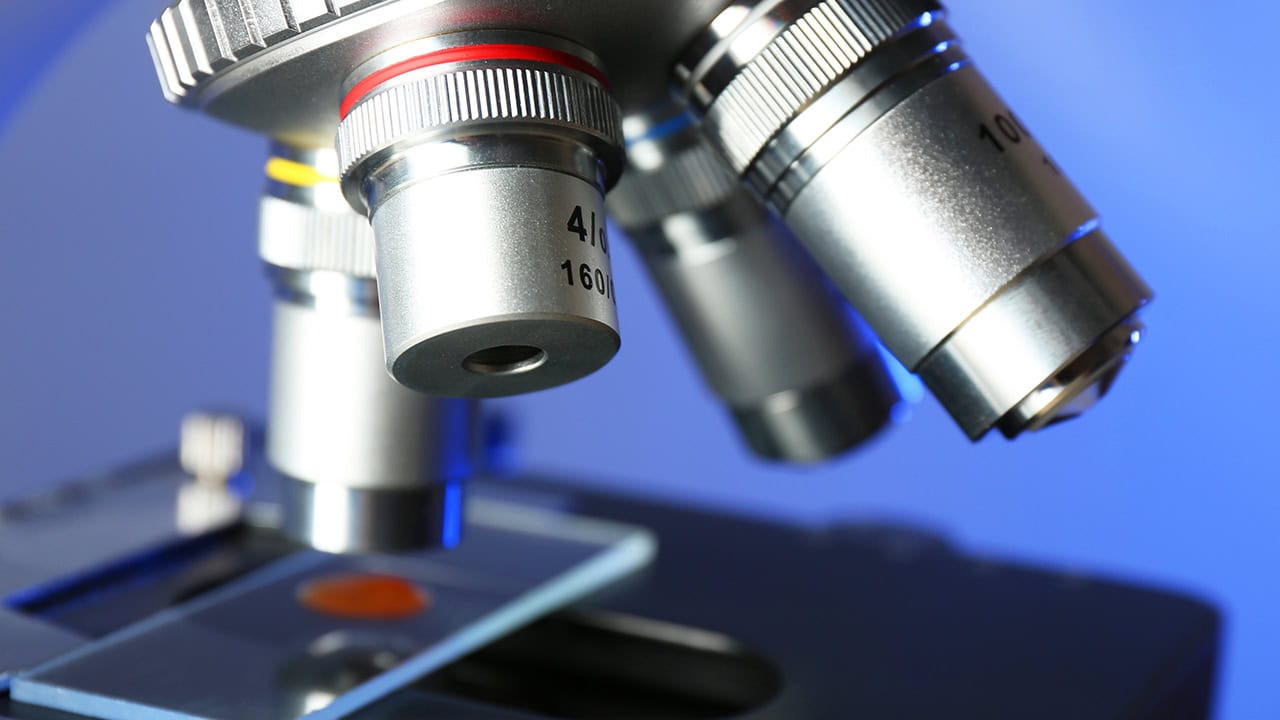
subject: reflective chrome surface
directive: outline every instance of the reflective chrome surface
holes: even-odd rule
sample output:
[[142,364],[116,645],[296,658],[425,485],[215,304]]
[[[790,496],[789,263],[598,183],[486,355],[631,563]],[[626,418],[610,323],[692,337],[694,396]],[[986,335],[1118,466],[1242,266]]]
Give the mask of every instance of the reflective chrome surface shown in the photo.
[[734,408],[733,415],[742,434],[754,451],[761,456],[797,462],[813,462],[834,457],[870,440],[889,426],[896,406],[903,401],[885,365],[872,346],[861,348],[862,357],[835,377],[809,386],[786,390],[766,396],[754,405]]
[[276,301],[268,456],[276,468],[295,478],[339,484],[346,487],[413,488],[438,480],[462,478],[469,469],[471,401],[435,398],[403,388],[388,378],[383,370],[377,317],[322,310]]
[[[940,395],[949,399],[953,414],[972,437],[999,421],[999,429],[1011,438],[1023,430],[1044,428],[1052,418],[1068,419],[1088,409],[1092,404],[1075,406],[1072,400],[1078,394],[1102,396],[1089,390],[1095,381],[1086,379],[1102,373],[1107,381],[1096,389],[1105,392],[1141,336],[1136,314],[1150,294],[1140,277],[1120,258],[1103,233],[1097,231],[1071,244],[1020,276],[1013,284],[988,302],[933,351],[918,367],[921,378]],[[1124,342],[1102,341],[1117,327]],[[1055,408],[1076,406],[1077,412],[1061,414]]]
[[[367,223],[341,200],[336,178],[321,171],[337,166],[334,152],[291,153],[277,145],[267,169],[270,181],[264,198],[260,245],[275,291],[271,386],[266,455],[271,465],[290,479],[282,523],[285,533],[330,552],[392,551],[456,543],[461,520],[460,483],[471,474],[475,424],[475,402],[422,395],[396,383],[385,373],[376,281],[373,277],[374,236]],[[280,159],[298,164],[279,166]]]
[[463,533],[463,485],[459,482],[441,482],[413,487],[353,487],[335,483],[315,483],[285,478],[281,486],[282,532],[319,550],[336,553],[392,552],[428,547],[452,547],[458,543]]
[[654,115],[627,119],[631,168],[608,199],[610,211],[635,243],[709,386],[726,405],[752,451],[766,458],[810,463],[835,456],[861,443],[884,427],[900,397],[874,343],[802,248],[743,188],[687,121],[682,126],[678,112],[667,109]]
[[997,425],[1008,437],[1014,437],[1024,429],[1034,430],[1077,417],[1090,409],[1108,393],[1132,351],[1142,337],[1143,325],[1131,317],[1110,330],[1084,353],[1071,361],[999,421]]

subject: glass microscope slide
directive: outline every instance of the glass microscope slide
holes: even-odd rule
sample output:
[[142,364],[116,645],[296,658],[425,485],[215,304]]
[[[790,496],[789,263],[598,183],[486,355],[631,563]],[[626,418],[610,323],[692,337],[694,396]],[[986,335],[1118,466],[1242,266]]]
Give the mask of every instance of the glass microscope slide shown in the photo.
[[339,718],[381,698],[522,625],[610,584],[647,564],[657,548],[653,535],[640,528],[478,499],[468,507],[468,534],[456,550],[416,555],[350,557],[303,551],[186,604],[167,610],[13,678],[12,696],[19,701],[108,720],[278,720]]

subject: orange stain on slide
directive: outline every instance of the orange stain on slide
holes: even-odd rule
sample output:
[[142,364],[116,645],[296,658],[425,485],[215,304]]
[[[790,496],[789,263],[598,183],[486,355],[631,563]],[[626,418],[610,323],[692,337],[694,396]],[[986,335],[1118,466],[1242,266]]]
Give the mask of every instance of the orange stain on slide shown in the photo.
[[402,577],[374,574],[344,574],[317,579],[300,586],[297,599],[306,608],[321,613],[350,619],[391,620],[406,618],[423,612],[429,608],[431,598],[425,590]]

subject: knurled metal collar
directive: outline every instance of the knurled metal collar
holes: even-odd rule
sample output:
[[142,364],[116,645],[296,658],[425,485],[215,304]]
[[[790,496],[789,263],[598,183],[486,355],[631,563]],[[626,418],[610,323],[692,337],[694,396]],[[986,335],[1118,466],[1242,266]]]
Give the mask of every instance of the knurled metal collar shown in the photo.
[[607,198],[607,208],[616,221],[624,228],[639,228],[654,224],[669,216],[680,213],[707,210],[720,205],[741,188],[740,182],[717,153],[704,143],[690,147],[667,159],[658,167],[650,171],[637,170],[634,162]]
[[[928,25],[943,12],[937,0],[792,0],[778,4],[765,13],[744,12],[741,3],[724,10],[730,22],[713,21],[711,29],[722,36],[694,44],[698,48],[712,49],[684,59],[675,72],[682,85],[681,92],[696,113],[703,114],[706,122],[721,129],[715,136],[736,172],[744,172],[770,141],[789,122],[878,47],[909,30]],[[772,35],[767,42],[760,43],[761,35]],[[751,52],[752,43],[759,44],[759,51]],[[742,19],[733,24],[733,12]]]
[[259,221],[259,254],[264,263],[279,269],[302,272],[323,271],[339,273],[358,279],[373,279],[375,275],[375,246],[373,230],[365,217],[351,209],[342,194],[336,174],[338,154],[332,149],[317,150],[300,148],[277,142],[271,145],[269,158],[265,166],[266,188],[260,200]]
[[372,279],[376,276],[374,234],[368,219],[352,210],[329,210],[301,204],[265,194],[260,200],[259,231],[259,253],[263,262],[282,269],[300,271],[330,271],[364,279]]
[[689,125],[669,136],[653,139],[633,140],[629,147],[628,170],[606,198],[608,211],[623,228],[633,230],[652,226],[675,214],[709,210],[723,204],[737,192],[741,192],[741,183],[717,152],[698,136],[694,128]]
[[364,9],[395,0],[179,0],[166,9],[152,24],[148,33],[148,41],[165,95],[172,102],[179,102],[202,82],[218,71],[298,35]]
[[[483,61],[420,69],[372,92],[355,105],[339,126],[336,143],[341,173],[345,178],[352,168],[376,153],[396,143],[423,136],[499,123],[548,125],[575,131],[593,139],[607,167],[614,172],[621,168],[622,138],[619,108],[606,88],[592,77],[547,63]],[[615,154],[619,157],[612,162],[608,156]]]

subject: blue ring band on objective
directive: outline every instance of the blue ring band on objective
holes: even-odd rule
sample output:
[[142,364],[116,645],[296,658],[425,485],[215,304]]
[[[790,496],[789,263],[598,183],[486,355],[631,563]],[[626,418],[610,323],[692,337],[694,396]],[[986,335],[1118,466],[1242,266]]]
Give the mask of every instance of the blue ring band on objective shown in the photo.
[[682,112],[669,119],[650,127],[646,133],[638,137],[626,139],[625,144],[629,146],[638,142],[658,140],[688,128],[694,123],[690,114]]

